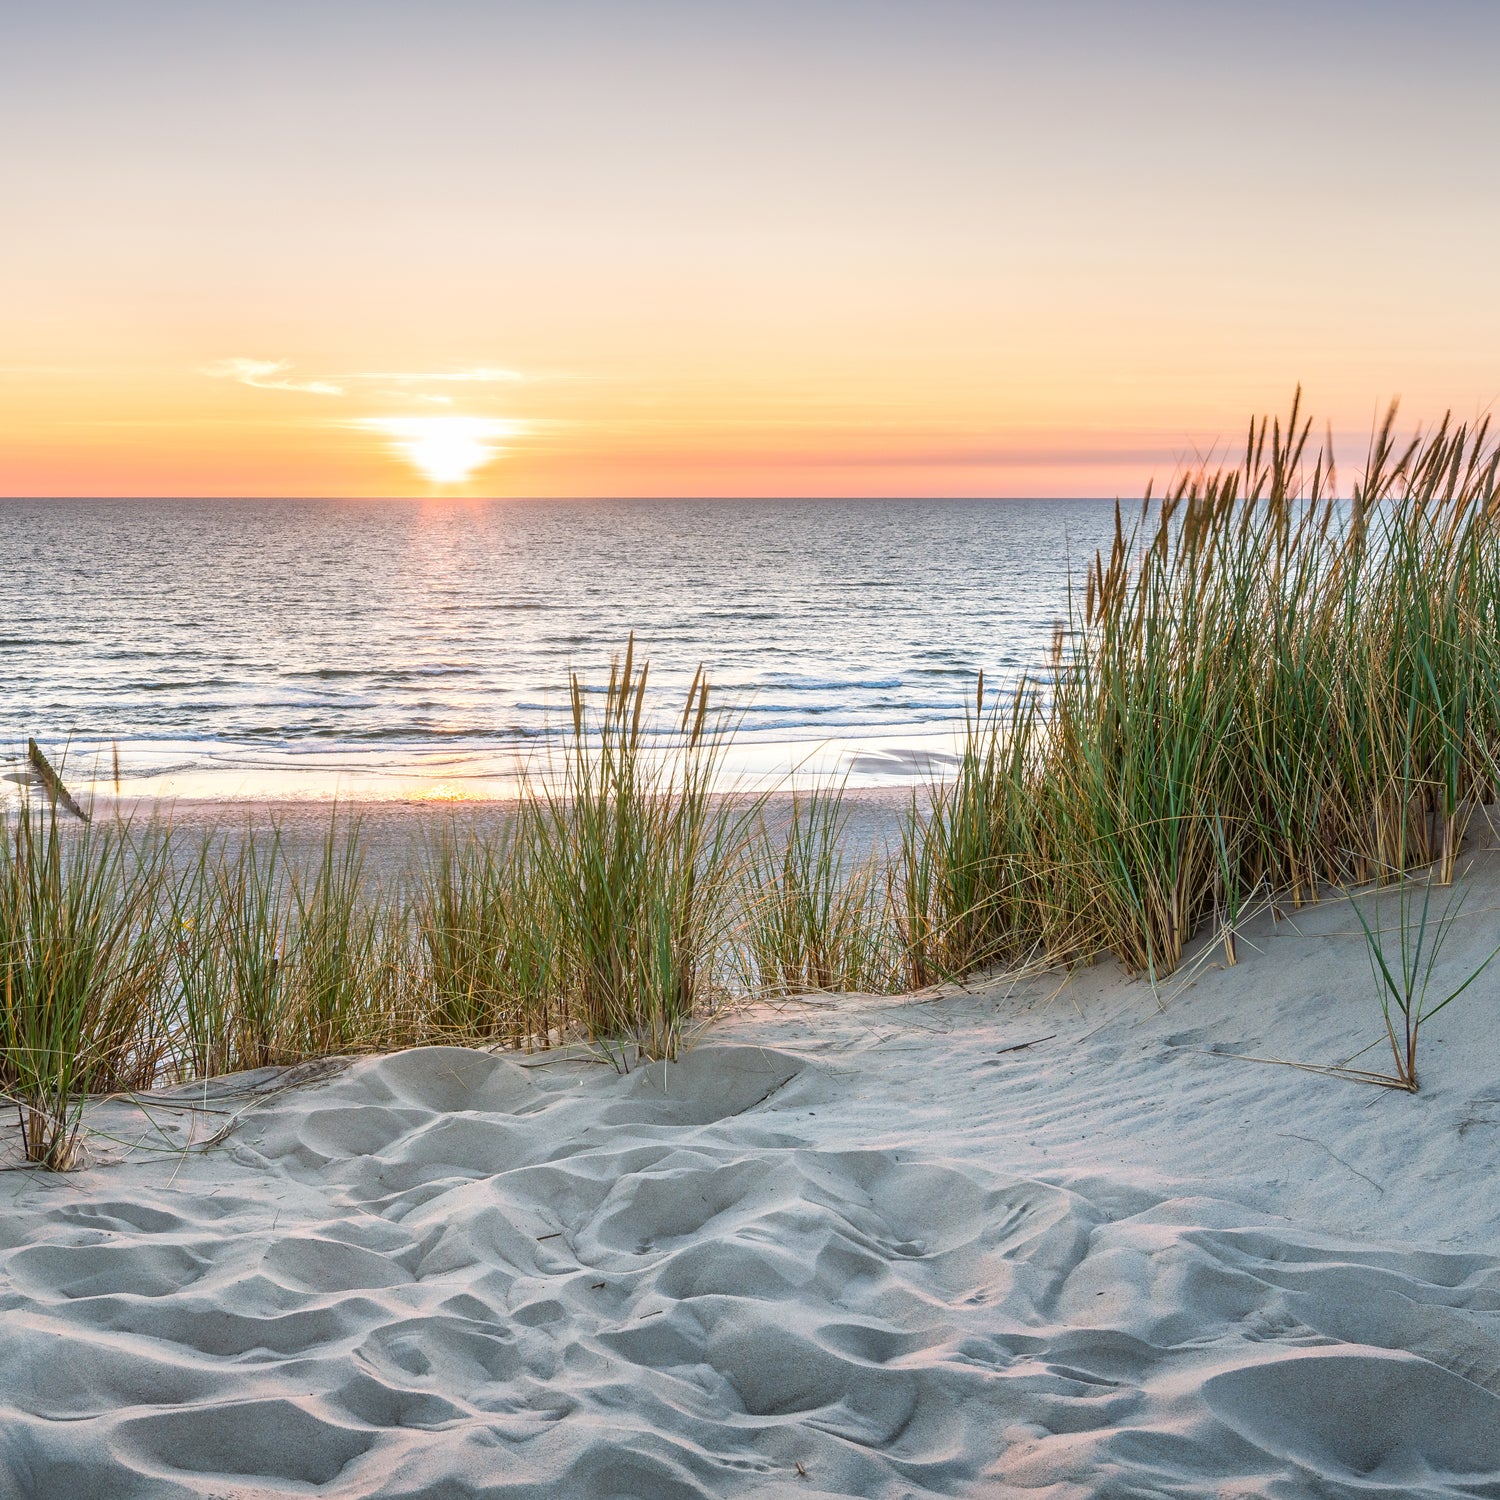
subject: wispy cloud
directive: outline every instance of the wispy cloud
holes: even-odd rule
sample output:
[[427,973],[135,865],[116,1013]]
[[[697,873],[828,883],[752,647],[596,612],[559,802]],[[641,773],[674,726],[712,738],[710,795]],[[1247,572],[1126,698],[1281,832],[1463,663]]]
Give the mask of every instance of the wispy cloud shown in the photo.
[[444,382],[482,383],[515,383],[524,379],[521,373],[512,369],[488,367],[479,367],[465,370],[437,372],[363,372],[356,378],[398,384],[420,384]]
[[293,367],[289,361],[267,360],[244,357],[230,357],[202,367],[201,373],[212,378],[232,380],[257,389],[282,390],[325,396],[339,396],[344,394],[343,386],[320,380],[303,381],[284,378]]

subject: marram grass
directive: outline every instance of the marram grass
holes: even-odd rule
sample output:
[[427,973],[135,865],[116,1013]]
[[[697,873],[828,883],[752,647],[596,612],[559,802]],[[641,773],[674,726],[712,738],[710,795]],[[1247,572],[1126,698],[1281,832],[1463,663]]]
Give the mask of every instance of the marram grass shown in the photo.
[[185,854],[166,830],[60,818],[58,791],[6,819],[0,863],[0,1087],[17,1108],[28,1156],[61,1167],[78,1158],[78,1100],[85,1094],[344,1052],[445,1040],[527,1047],[586,1037],[620,1065],[677,1052],[688,1026],[727,993],[912,989],[998,965],[1070,964],[1107,953],[1152,979],[1171,973],[1191,936],[1209,926],[1233,962],[1236,923],[1256,897],[1315,902],[1322,890],[1393,880],[1422,867],[1447,884],[1473,810],[1494,800],[1500,745],[1500,461],[1488,429],[1449,422],[1399,447],[1388,415],[1351,494],[1337,498],[1331,455],[1295,402],[1287,422],[1252,422],[1241,463],[1184,478],[1130,518],[1117,506],[1114,538],[1070,586],[1051,659],[1004,697],[977,692],[959,765],[912,804],[895,854],[851,850],[840,788],[798,794],[780,823],[765,802],[725,796],[718,782],[733,724],[714,710],[701,672],[674,732],[658,737],[647,728],[647,669],[630,646],[615,667],[597,715],[575,678],[570,727],[499,834],[441,834],[401,880],[384,887],[367,878],[359,822],[336,812],[320,854],[293,864],[277,834],[215,838]]
[[555,944],[556,982],[576,1024],[625,1066],[631,1049],[647,1057],[675,1056],[685,1024],[716,995],[725,946],[731,938],[734,880],[753,829],[756,805],[732,802],[717,794],[717,779],[731,726],[710,711],[708,680],[700,670],[690,689],[677,732],[667,744],[654,743],[643,725],[648,669],[635,661],[633,643],[613,668],[598,723],[591,723],[582,682],[572,679],[572,732],[560,760],[536,779],[519,815],[529,863]]
[[897,987],[900,960],[890,915],[888,877],[874,849],[860,856],[848,847],[849,810],[843,785],[794,793],[782,827],[763,811],[745,862],[740,895],[739,979],[745,991],[791,995],[827,991],[881,991]]
[[1321,888],[1365,883],[1430,863],[1448,882],[1468,818],[1493,792],[1500,727],[1500,545],[1495,450],[1484,424],[1473,430],[1448,423],[1397,452],[1387,417],[1351,499],[1334,499],[1327,450],[1308,456],[1309,424],[1294,407],[1288,424],[1254,424],[1241,466],[1184,480],[1130,524],[1117,507],[1115,541],[1088,564],[1083,587],[1068,598],[1067,645],[1043,700],[1041,683],[1024,684],[1010,708],[972,723],[963,764],[907,838],[904,926],[922,972],[962,972],[977,963],[1068,960],[1111,951],[1133,970],[1159,977],[1176,967],[1189,936],[1215,920],[1232,952],[1234,918],[1251,893],[1264,888],[1297,903],[1316,900]]
[[0,1090],[16,1109],[26,1159],[63,1169],[80,1161],[80,1102],[82,1095],[150,1085],[166,1057],[169,987],[164,983],[166,954],[160,938],[165,846],[152,830],[136,839],[127,826],[64,827],[56,800],[8,820],[0,846]]

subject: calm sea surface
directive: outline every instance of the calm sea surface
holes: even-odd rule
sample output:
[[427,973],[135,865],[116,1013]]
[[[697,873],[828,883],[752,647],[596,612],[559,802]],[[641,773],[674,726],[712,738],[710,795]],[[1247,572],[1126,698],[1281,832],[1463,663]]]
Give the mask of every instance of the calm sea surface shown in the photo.
[[873,783],[909,777],[961,719],[979,670],[1001,685],[1040,659],[1064,603],[1067,579],[1111,534],[1111,501],[634,501],[628,502],[0,501],[0,722],[9,752],[29,735],[67,755],[76,774],[108,762],[117,743],[125,789],[174,795],[406,794],[440,782],[455,797],[495,790],[528,744],[564,721],[569,670],[600,687],[630,631],[649,660],[663,716],[703,661],[722,700],[743,713],[742,753],[770,767],[788,747],[817,747],[818,766]]

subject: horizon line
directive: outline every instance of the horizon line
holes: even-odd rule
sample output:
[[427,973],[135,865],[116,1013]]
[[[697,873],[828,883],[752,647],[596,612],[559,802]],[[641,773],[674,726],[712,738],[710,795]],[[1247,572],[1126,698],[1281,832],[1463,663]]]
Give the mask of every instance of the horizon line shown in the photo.
[[1125,495],[1076,494],[1044,495],[1023,493],[984,495],[938,494],[840,494],[836,495],[739,493],[513,495],[442,493],[426,495],[244,494],[231,495],[130,493],[126,494],[62,493],[39,494],[22,492],[0,494],[0,503],[15,501],[62,502],[88,501],[119,503],[138,501],[206,503],[231,503],[281,501],[297,503],[332,502],[382,503],[395,502],[427,503],[433,501],[519,503],[598,503],[628,501],[671,503],[701,501],[774,503],[784,501],[826,503],[863,502],[935,502],[992,503],[1018,501],[1110,501],[1127,499]]

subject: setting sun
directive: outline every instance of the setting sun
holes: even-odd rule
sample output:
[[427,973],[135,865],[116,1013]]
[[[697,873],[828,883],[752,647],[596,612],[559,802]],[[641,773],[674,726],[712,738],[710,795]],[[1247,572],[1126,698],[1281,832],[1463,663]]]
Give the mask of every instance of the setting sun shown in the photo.
[[396,452],[426,477],[436,484],[461,484],[500,455],[499,440],[514,434],[518,424],[498,419],[463,416],[368,418],[362,425],[386,434]]

